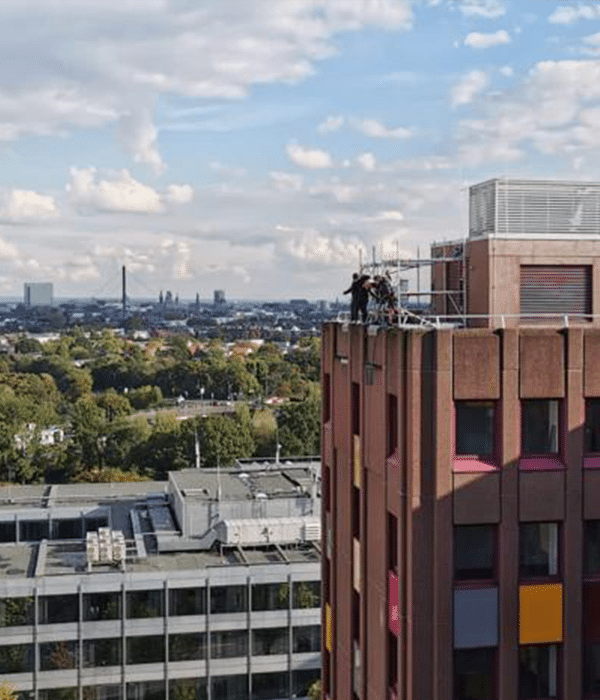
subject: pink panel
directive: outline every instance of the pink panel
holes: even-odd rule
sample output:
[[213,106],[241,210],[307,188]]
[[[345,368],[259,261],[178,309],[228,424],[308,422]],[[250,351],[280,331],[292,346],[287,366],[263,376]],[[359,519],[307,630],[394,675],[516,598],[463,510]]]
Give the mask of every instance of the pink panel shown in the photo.
[[492,460],[481,460],[475,457],[455,457],[453,461],[453,472],[480,472],[495,471],[498,469],[498,465]]
[[400,458],[399,451],[397,448],[395,451],[390,457],[386,458],[386,464],[392,468],[396,469],[399,468],[400,464]]
[[600,469],[600,456],[585,456],[584,459],[584,468],[589,469]]
[[519,463],[519,468],[523,470],[550,470],[563,469],[566,467],[558,457],[530,457],[528,458],[520,458]]
[[389,576],[389,630],[397,636],[400,634],[399,619],[399,594],[398,577],[391,572],[388,572]]

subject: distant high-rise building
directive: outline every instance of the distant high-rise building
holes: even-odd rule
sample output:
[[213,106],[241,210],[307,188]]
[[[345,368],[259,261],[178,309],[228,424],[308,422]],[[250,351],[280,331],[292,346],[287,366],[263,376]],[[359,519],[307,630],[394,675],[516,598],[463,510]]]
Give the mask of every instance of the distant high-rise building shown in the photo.
[[27,307],[44,306],[53,306],[53,283],[24,283],[24,302]]
[[223,290],[214,290],[214,304],[217,305],[222,305],[226,304],[225,291]]
[[163,305],[164,301],[163,293],[161,289],[159,296],[159,304],[162,305]]
[[170,306],[173,304],[173,299],[172,292],[169,290],[166,291],[165,302],[164,300],[165,305]]

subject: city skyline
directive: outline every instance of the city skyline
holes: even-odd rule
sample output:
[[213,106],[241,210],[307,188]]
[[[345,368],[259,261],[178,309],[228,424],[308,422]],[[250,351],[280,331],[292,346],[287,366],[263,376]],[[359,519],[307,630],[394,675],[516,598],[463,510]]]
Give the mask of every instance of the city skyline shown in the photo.
[[336,298],[346,286],[350,273],[371,250],[413,255],[433,241],[466,235],[466,185],[500,176],[600,181],[597,156],[600,115],[600,7],[592,1],[480,0],[239,0],[63,0],[58,4],[33,0],[4,0],[0,7],[5,59],[0,68],[0,296],[19,298],[24,281],[53,283],[57,297],[101,296],[104,285],[123,263],[147,287],[136,295],[150,297],[170,288],[182,298],[210,298],[213,289],[224,289],[231,299]]

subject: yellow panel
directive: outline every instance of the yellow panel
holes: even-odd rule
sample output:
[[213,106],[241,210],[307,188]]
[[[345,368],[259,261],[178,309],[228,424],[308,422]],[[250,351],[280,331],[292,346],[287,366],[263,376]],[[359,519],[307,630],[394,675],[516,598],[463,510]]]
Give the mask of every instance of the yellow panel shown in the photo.
[[354,465],[354,485],[359,489],[361,485],[361,453],[360,438],[357,434],[353,436],[354,441],[353,445]]
[[360,593],[361,567],[361,561],[360,542],[355,538],[353,538],[353,585],[355,590]]
[[562,590],[562,584],[544,584],[542,585],[528,585],[520,586],[519,592],[520,614],[520,644],[527,644],[561,642],[563,637]]
[[331,653],[332,647],[332,615],[331,606],[326,602],[325,609],[325,625],[326,623],[325,637],[326,649]]

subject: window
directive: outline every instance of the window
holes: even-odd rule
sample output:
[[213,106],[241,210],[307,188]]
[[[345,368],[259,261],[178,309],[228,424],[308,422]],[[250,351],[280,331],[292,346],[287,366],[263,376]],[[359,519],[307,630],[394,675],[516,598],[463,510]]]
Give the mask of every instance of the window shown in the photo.
[[398,520],[394,515],[388,512],[387,517],[388,543],[388,569],[397,574],[398,562]]
[[395,691],[397,690],[398,674],[398,641],[396,635],[389,631],[387,633],[388,644],[387,647],[388,654],[387,663],[387,681],[388,687],[393,689]]
[[248,630],[225,630],[223,631],[216,631],[211,633],[211,658],[230,658],[247,656],[248,652]]
[[496,525],[466,525],[454,527],[454,554],[455,580],[459,581],[476,580],[494,580],[496,576]]
[[33,644],[14,644],[9,646],[0,646],[0,674],[5,674],[33,672]]
[[90,516],[85,516],[84,527],[85,533],[90,532],[96,532],[99,528],[108,526],[108,518],[105,516]]
[[130,637],[126,639],[126,664],[132,664],[157,663],[164,662],[165,658],[165,641],[164,636],[160,635],[148,636]]
[[126,692],[127,696],[127,700],[165,700],[166,695],[165,690],[165,683],[162,681],[146,681],[144,682],[127,683],[127,688]]
[[40,657],[40,670],[44,671],[57,670],[73,669],[77,668],[78,641],[74,640],[61,641],[42,643],[39,645]]
[[38,700],[77,700],[78,696],[78,687],[69,687],[67,688],[44,689],[38,690]]
[[[292,671],[292,697],[306,697],[310,688],[320,677],[320,669],[302,669],[298,670]],[[328,688],[323,687],[323,691],[327,692]]]
[[328,512],[331,508],[331,476],[330,474],[331,470],[325,464],[322,467],[322,483],[321,481],[322,498],[325,508]]
[[203,615],[206,614],[206,588],[184,588],[180,589],[171,589],[169,592],[169,616]]
[[280,627],[276,628],[268,628],[253,630],[252,635],[252,655],[257,656],[287,654],[289,650],[289,628],[285,627]]
[[600,694],[600,644],[596,643],[594,644],[585,644],[584,649],[583,684],[584,695],[591,695],[595,696]]
[[22,597],[20,598],[6,598],[0,599],[0,628],[5,627],[32,625],[34,620],[34,601],[33,597]]
[[252,587],[252,611],[260,611],[288,609],[289,605],[289,584],[286,582],[271,584],[254,584]]
[[531,455],[540,454],[557,454],[559,450],[559,400],[537,400],[525,400],[521,402],[522,410],[522,453]]
[[558,523],[520,523],[520,532],[519,576],[522,578],[559,576],[558,534]]
[[396,396],[392,394],[388,394],[387,397],[388,408],[387,415],[387,456],[389,457],[393,455],[398,446],[398,401]]
[[202,660],[206,658],[206,637],[205,633],[187,633],[185,634],[171,634],[169,637],[169,661],[177,661]]
[[83,643],[83,667],[89,667],[116,666],[121,664],[122,656],[122,640],[119,638],[105,638],[101,639],[85,640]]
[[211,684],[211,698],[225,698],[228,700],[249,700],[248,683],[248,675],[234,675],[230,676],[213,677]]
[[496,681],[495,677],[496,649],[463,649],[454,651],[454,691],[453,700],[493,700],[496,696]]
[[322,398],[323,396],[323,422],[326,423],[331,419],[331,388],[330,373],[324,373],[323,375]]
[[321,586],[320,581],[303,581],[293,583],[293,608],[319,608],[321,605]]
[[316,652],[320,651],[321,645],[321,629],[320,625],[308,625],[310,626],[293,627],[293,653],[303,653]]
[[600,573],[600,520],[584,521],[584,557],[583,566],[584,574],[590,575]]
[[541,698],[557,698],[557,662],[558,650],[556,645],[532,645],[530,646],[520,646],[519,651],[519,697],[523,700],[535,700]]
[[87,593],[83,594],[83,617],[84,621],[95,621],[120,619],[122,615],[122,596],[120,592],[112,593]]
[[163,603],[164,599],[163,590],[159,589],[155,590],[148,590],[127,592],[127,619],[133,619],[159,617],[163,616]]
[[600,399],[586,399],[585,423],[584,450],[586,453],[600,452]]
[[456,454],[476,456],[484,458],[491,458],[494,454],[494,403],[486,401],[459,401],[455,403],[456,427]]
[[47,520],[23,520],[19,522],[19,533],[20,541],[25,542],[27,541],[36,542],[49,538],[49,521]]
[[290,678],[288,672],[276,672],[272,673],[256,673],[252,675],[252,696],[253,700],[275,700],[289,697],[289,692]]
[[360,434],[360,384],[353,382],[351,392],[351,402],[352,400],[351,409],[351,424],[352,432],[355,436]]
[[174,679],[169,682],[169,697],[173,700],[207,700],[208,696],[207,686],[207,682],[205,678],[194,678],[190,679]]
[[38,601],[39,624],[51,624],[77,622],[79,619],[79,601],[77,595],[57,595],[53,596],[41,596]]
[[10,521],[0,522],[0,543],[11,543],[16,541],[16,524],[14,520]]
[[248,604],[248,590],[246,585],[238,585],[236,586],[224,586],[214,587],[210,589],[211,614],[226,613],[246,612]]
[[121,685],[111,684],[112,685],[83,686],[82,691],[82,700],[122,700],[123,697]]
[[352,484],[351,501],[352,534],[353,538],[360,539],[360,490]]
[[80,517],[76,519],[64,519],[52,521],[52,540],[82,539],[82,522]]

